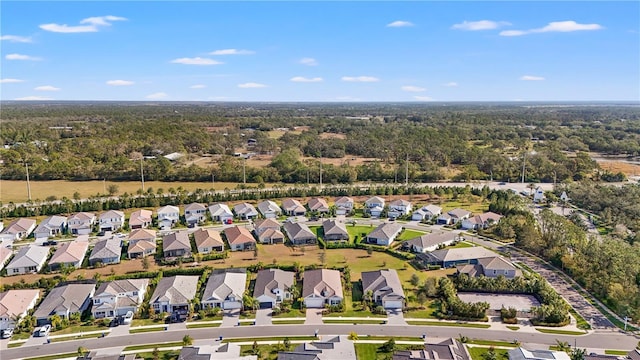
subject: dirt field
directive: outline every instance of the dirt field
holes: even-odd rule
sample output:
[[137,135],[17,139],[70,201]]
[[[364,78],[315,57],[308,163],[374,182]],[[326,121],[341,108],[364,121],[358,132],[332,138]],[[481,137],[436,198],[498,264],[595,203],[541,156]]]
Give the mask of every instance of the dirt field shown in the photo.
[[635,176],[640,175],[640,164],[633,164],[628,162],[597,158],[596,157],[596,161],[602,169],[614,173],[622,172],[627,176]]
[[[79,193],[81,198],[86,198],[99,194],[106,194],[105,190],[109,185],[113,184],[118,186],[118,195],[127,192],[134,195],[141,187],[141,183],[136,181],[120,182],[86,181],[78,182],[59,180],[52,181],[31,181],[31,191],[33,200],[39,199],[43,201],[49,196],[54,196],[58,199],[65,197],[72,199],[75,192]],[[28,201],[26,181],[6,180],[0,180],[0,201],[5,204],[12,202],[16,203]],[[149,181],[145,183],[145,189],[153,188],[156,192],[160,187],[166,192],[170,187],[175,189],[181,187],[188,191],[192,191],[196,189],[212,189],[212,182],[169,182]],[[238,183],[228,183],[215,181],[215,190],[234,189],[237,187]]]

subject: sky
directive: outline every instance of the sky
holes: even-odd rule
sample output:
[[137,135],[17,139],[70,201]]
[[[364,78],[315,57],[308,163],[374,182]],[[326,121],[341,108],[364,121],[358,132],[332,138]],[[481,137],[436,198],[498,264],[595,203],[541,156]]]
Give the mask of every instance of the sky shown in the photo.
[[257,2],[85,1],[1,1],[0,6],[0,100],[217,101],[318,101],[417,102],[442,101],[640,101],[640,1],[485,2],[481,1],[340,2],[336,1]]

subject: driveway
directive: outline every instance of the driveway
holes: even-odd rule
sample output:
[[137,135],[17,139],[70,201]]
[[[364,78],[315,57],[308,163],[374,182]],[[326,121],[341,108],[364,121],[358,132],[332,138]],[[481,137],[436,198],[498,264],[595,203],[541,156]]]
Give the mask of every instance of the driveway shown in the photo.
[[259,309],[256,311],[255,324],[256,325],[271,325],[272,323],[272,319],[271,315],[272,313],[272,309]]
[[401,309],[387,309],[387,324],[392,325],[407,325],[406,321],[404,319],[404,315]]
[[223,313],[223,317],[222,322],[220,327],[233,327],[238,325],[239,321],[240,310],[238,309],[233,309],[231,310],[224,310]]
[[305,325],[312,325],[323,324],[322,317],[323,309],[308,309],[307,308],[306,313]]

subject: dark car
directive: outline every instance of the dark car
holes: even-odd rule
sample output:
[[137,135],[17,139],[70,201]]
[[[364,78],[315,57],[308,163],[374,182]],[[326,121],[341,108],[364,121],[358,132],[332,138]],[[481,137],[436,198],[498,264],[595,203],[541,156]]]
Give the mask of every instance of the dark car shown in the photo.
[[57,241],[56,241],[50,240],[52,241],[47,241],[43,242],[43,246],[53,246],[57,245]]
[[109,324],[109,327],[116,327],[120,325],[120,321],[116,318],[114,318],[114,320],[113,318]]

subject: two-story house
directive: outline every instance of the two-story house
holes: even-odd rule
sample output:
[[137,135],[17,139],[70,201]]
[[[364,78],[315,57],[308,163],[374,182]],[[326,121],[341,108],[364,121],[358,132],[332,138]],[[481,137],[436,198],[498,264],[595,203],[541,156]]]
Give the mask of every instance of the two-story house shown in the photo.
[[354,200],[350,197],[342,196],[344,197],[340,197],[335,200],[336,211],[336,215],[347,215],[351,213],[353,211],[354,207]]
[[69,217],[67,221],[68,228],[70,233],[74,235],[87,235],[91,233],[93,226],[96,221],[96,217],[95,214],[87,212],[79,212]]
[[282,209],[274,202],[270,200],[265,200],[259,203],[258,202],[257,208],[264,218],[276,218],[282,215]]
[[197,203],[191,203],[185,207],[185,221],[188,226],[194,226],[205,222],[207,218],[206,215],[207,208],[203,204]]
[[135,314],[140,306],[143,302],[149,281],[149,279],[131,279],[117,280],[103,283],[99,286],[94,295],[92,301],[93,301],[92,312],[94,318],[109,318],[126,315],[130,311]]
[[152,211],[150,210],[141,209],[131,213],[129,221],[129,225],[130,229],[138,229],[147,228],[152,225]]
[[265,219],[257,220],[254,224],[254,232],[257,237],[259,242],[263,244],[267,244],[284,243],[284,234],[280,230],[282,225],[274,218],[267,218]]
[[385,199],[377,196],[373,196],[366,200],[364,206],[364,212],[372,217],[380,217],[380,216],[384,210],[385,206]]
[[180,209],[176,206],[170,205],[166,205],[156,210],[157,215],[158,219],[158,227],[161,229],[171,229],[175,224],[179,222],[180,218]]
[[125,220],[125,216],[122,211],[114,210],[110,210],[106,212],[101,214],[100,214],[98,219],[100,231],[115,231],[122,228],[124,225]]
[[157,245],[156,244],[156,231],[148,229],[137,229],[132,231],[129,235],[128,242],[127,254],[130,259],[135,258],[139,258],[155,254]]
[[409,201],[402,199],[397,199],[389,202],[389,207],[388,216],[393,219],[397,218],[401,216],[408,215],[412,210],[412,205]]
[[45,241],[50,237],[54,237],[62,234],[66,231],[67,227],[67,217],[65,216],[54,215],[46,218],[38,225],[34,231],[34,236],[36,241],[40,240]]

